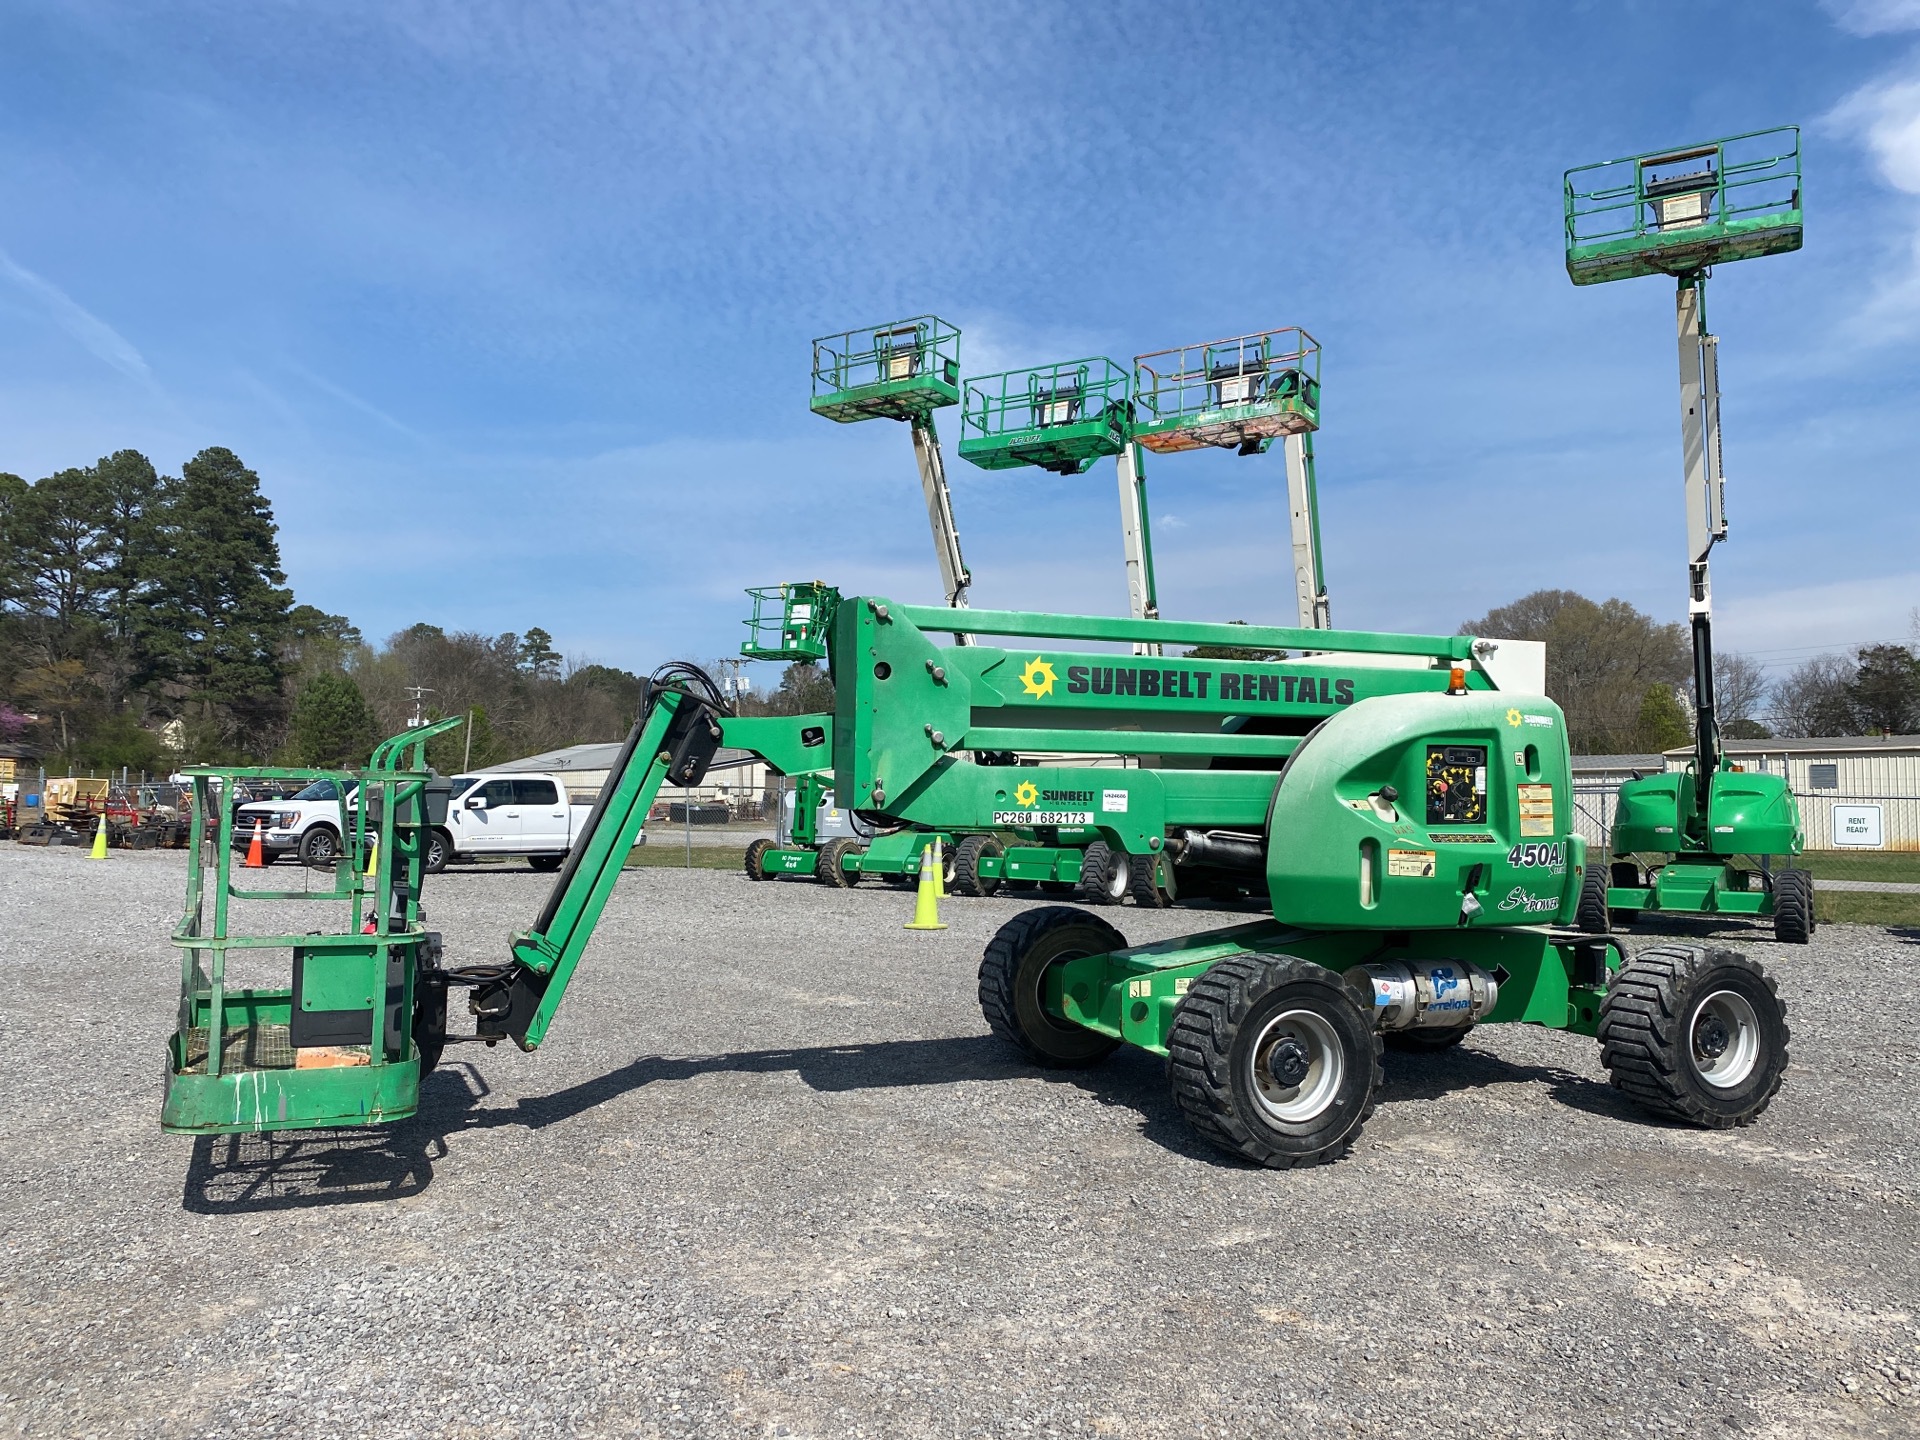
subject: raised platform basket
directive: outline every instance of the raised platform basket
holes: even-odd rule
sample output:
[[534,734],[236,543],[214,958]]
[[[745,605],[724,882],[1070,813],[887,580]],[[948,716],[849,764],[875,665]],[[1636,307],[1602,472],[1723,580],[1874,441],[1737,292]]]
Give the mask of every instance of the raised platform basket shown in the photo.
[[1109,358],[1095,357],[1010,371],[968,380],[962,414],[961,457],[987,470],[1033,465],[1066,476],[1083,472],[1098,458],[1119,454],[1132,438],[1127,372]]
[[813,341],[812,410],[842,424],[879,417],[908,421],[959,401],[959,329],[932,316],[923,316],[822,337]]
[[1799,127],[1783,127],[1576,168],[1565,173],[1564,186],[1566,268],[1575,285],[1657,274],[1684,275],[1729,261],[1800,249],[1803,228]]
[[1134,371],[1135,438],[1142,446],[1163,454],[1209,447],[1234,448],[1244,455],[1264,451],[1275,438],[1315,430],[1319,424],[1320,352],[1317,342],[1304,331],[1291,327],[1137,356]]

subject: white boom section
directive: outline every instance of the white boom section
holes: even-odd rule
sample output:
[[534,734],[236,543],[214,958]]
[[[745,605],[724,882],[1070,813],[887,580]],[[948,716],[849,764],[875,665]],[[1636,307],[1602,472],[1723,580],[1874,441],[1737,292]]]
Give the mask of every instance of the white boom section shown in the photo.
[[1284,449],[1299,628],[1308,629],[1331,629],[1329,599],[1324,585],[1322,564],[1318,549],[1317,498],[1312,456],[1308,437],[1304,432],[1285,436]]
[[1717,338],[1706,332],[1704,322],[1704,281],[1679,284],[1676,301],[1682,419],[1685,496],[1690,570],[1689,615],[1711,615],[1708,557],[1713,544],[1726,536],[1717,377]]
[[[1123,545],[1130,614],[1137,618],[1158,618],[1153,574],[1144,469],[1144,464],[1137,445],[1129,444],[1117,455],[1117,474]],[[1163,649],[1158,643],[1134,642],[1133,651],[1136,655],[1160,655]]]
[[[940,447],[933,420],[930,414],[912,421],[911,429],[915,454],[936,551],[946,603],[953,608],[968,608],[966,593],[972,579],[963,559]],[[974,644],[973,636],[955,633],[957,644]]]

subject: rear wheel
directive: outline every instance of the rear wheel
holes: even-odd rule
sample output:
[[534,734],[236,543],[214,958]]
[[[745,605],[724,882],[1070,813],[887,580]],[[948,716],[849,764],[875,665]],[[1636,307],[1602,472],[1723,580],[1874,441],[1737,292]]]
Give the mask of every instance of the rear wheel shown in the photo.
[[864,848],[851,838],[841,837],[827,842],[819,851],[815,869],[816,878],[829,887],[847,889],[856,885],[861,877],[860,872],[844,868],[844,861],[849,855],[864,853]]
[[1807,944],[1817,927],[1811,872],[1800,870],[1786,870],[1774,876],[1774,927],[1776,939],[1782,943]]
[[1616,977],[1603,1003],[1599,1031],[1603,1060],[1616,1087],[1653,1113],[1710,1129],[1748,1124],[1766,1109],[1779,1087],[1789,1059],[1789,1033],[1774,983],[1756,963],[1733,951],[1687,946],[1666,946],[1640,951]]
[[1610,919],[1607,904],[1607,876],[1595,866],[1585,870],[1576,913],[1576,927],[1583,932],[1591,934],[1607,934],[1610,929]]
[[1147,908],[1166,908],[1174,904],[1174,892],[1161,881],[1165,863],[1160,855],[1131,855],[1129,859],[1129,892],[1137,905]]
[[1080,880],[1076,898],[1086,903],[1097,905],[1117,905],[1125,899],[1131,885],[1131,868],[1128,856],[1123,852],[1116,852],[1103,840],[1095,840],[1083,851]]
[[999,876],[982,876],[978,867],[982,858],[1003,856],[1004,848],[999,840],[990,835],[970,835],[963,838],[953,850],[953,877],[950,888],[954,893],[979,897],[991,896],[1000,886]]
[[752,841],[746,848],[743,861],[744,872],[750,881],[763,881],[768,878],[764,866],[764,858],[768,850],[773,849],[773,840],[761,836]]
[[1120,1041],[1057,1017],[1043,1003],[1047,971],[1069,960],[1125,948],[1126,940],[1110,924],[1085,912],[1067,907],[1047,907],[1025,911],[1001,927],[984,953],[979,972],[979,1000],[984,1017],[994,1033],[1023,1052],[1033,1062],[1049,1068],[1083,1068],[1100,1062],[1118,1046]]
[[1337,1160],[1350,1150],[1371,1110],[1382,1077],[1380,1039],[1339,974],[1292,956],[1241,954],[1222,959],[1194,981],[1175,1014],[1169,1038],[1169,1076],[1174,1099],[1197,1132],[1218,1147],[1268,1167],[1287,1168]]
[[528,856],[528,863],[531,869],[537,872],[544,872],[549,873],[558,871],[566,858],[564,854],[560,855],[550,855],[538,854]]

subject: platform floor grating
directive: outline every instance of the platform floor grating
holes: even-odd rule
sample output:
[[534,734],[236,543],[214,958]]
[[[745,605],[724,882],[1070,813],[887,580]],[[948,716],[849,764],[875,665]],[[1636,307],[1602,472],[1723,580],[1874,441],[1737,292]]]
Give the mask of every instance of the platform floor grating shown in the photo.
[[[265,1024],[244,1028],[227,1030],[223,1036],[221,1067],[223,1073],[252,1070],[293,1069],[296,1062],[296,1053],[290,1042],[288,1026],[283,1024]],[[188,1032],[183,1073],[205,1073],[208,1053],[208,1029],[196,1028]]]

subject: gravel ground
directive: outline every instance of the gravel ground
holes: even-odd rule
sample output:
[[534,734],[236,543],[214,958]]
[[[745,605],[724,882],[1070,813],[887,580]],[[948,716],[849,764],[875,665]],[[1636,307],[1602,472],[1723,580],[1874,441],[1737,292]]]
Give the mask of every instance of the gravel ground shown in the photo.
[[[1330,1168],[1271,1174],[1229,1162],[1195,1142],[1172,1108],[1158,1061],[1135,1052],[1065,1080],[1032,1073],[987,1036],[974,999],[976,958],[1018,901],[948,901],[944,933],[903,932],[911,896],[658,869],[627,873],[548,1044],[538,1055],[460,1046],[424,1087],[420,1116],[386,1130],[199,1142],[158,1132],[159,1072],[178,973],[165,938],[180,901],[182,855],[115,853],[108,862],[0,844],[6,1042],[18,1077],[0,1114],[0,1434],[99,1436],[1888,1436],[1920,1434],[1915,986],[1920,934],[1827,926],[1805,950],[1746,933],[1788,997],[1795,1061],[1777,1103],[1751,1130],[1707,1134],[1644,1121],[1605,1085],[1591,1040],[1500,1026],[1439,1057],[1390,1055],[1383,1101],[1351,1158]],[[427,898],[454,960],[491,958],[535,912],[547,879],[520,871],[437,876]],[[1109,911],[1135,941],[1214,924],[1214,916]]]

